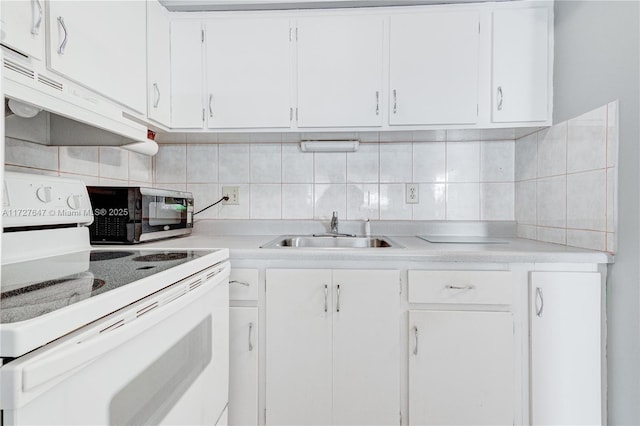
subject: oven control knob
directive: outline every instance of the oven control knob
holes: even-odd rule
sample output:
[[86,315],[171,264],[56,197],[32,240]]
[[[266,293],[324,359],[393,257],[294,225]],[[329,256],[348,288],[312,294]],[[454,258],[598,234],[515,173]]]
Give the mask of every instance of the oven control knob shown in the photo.
[[47,186],[43,186],[39,188],[38,188],[36,192],[36,195],[39,200],[44,203],[48,203],[52,201],[51,187]]
[[80,195],[70,195],[67,199],[67,204],[72,210],[76,210],[80,208]]

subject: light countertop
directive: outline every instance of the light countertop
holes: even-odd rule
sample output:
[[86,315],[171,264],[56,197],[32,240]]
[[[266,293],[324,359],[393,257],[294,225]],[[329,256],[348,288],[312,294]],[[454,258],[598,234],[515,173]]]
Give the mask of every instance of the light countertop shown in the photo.
[[474,262],[523,263],[613,263],[613,254],[511,237],[498,237],[507,244],[471,244],[449,243],[430,243],[414,236],[404,236],[384,235],[404,248],[357,248],[353,249],[333,248],[260,248],[280,235],[224,235],[218,236],[200,233],[195,233],[189,236],[139,244],[136,248],[170,249],[229,248],[230,259],[281,260],[309,260],[328,261],[339,260],[362,261],[383,261]]

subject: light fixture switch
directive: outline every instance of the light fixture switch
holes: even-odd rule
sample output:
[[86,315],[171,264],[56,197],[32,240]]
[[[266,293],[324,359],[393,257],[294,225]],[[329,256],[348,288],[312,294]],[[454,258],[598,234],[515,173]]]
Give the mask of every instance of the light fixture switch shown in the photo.
[[418,184],[414,183],[410,183],[406,184],[406,203],[409,204],[418,204],[419,202]]

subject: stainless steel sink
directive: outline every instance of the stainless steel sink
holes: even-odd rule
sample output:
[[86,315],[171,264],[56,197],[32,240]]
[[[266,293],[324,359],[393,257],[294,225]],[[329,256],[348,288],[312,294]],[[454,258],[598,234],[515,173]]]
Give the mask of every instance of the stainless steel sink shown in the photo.
[[300,235],[288,235],[279,237],[262,246],[262,248],[311,248],[334,249],[371,248],[402,248],[402,246],[385,237],[364,237],[324,235],[320,236]]

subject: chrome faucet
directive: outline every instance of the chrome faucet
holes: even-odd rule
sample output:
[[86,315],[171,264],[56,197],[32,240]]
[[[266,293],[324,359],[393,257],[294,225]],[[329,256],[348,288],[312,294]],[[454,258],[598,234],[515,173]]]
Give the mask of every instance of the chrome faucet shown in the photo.
[[337,234],[339,233],[338,228],[338,220],[337,211],[333,211],[333,213],[330,225],[330,232],[333,234]]

